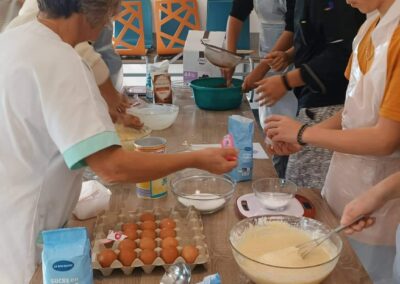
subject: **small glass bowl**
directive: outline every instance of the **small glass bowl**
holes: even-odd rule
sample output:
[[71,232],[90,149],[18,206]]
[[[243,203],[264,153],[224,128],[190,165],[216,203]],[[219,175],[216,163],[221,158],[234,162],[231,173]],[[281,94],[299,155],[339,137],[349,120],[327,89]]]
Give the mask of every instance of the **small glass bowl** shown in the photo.
[[175,105],[171,104],[144,104],[146,105],[136,106],[132,107],[126,110],[126,113],[137,116],[144,124],[146,126],[153,130],[162,130],[167,128],[171,126],[175,121],[178,115],[179,107]]
[[226,205],[233,195],[235,191],[235,184],[227,177],[210,174],[198,174],[200,175],[186,176],[177,178],[171,181],[171,185],[172,191],[179,203],[186,207],[192,206],[203,214],[209,214],[218,211]]
[[284,210],[290,201],[295,195],[297,191],[297,185],[290,181],[285,179],[275,178],[264,178],[256,180],[252,184],[252,188],[256,197],[262,205],[266,208],[270,210],[280,211]]

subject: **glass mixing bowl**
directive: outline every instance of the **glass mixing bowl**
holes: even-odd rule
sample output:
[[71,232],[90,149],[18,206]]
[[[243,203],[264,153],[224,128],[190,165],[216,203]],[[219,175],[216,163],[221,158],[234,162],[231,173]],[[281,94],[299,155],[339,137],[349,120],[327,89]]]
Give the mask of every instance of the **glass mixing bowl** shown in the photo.
[[135,106],[130,108],[126,110],[126,113],[137,116],[144,124],[146,126],[153,130],[162,130],[167,128],[171,126],[175,121],[177,117],[179,111],[179,107],[175,105],[171,104],[144,104],[146,105]]
[[262,205],[268,209],[273,210],[280,211],[284,210],[289,202],[295,195],[297,191],[297,185],[290,181],[285,179],[275,178],[263,178],[257,180],[252,183],[252,188],[254,193],[258,200]]
[[329,233],[331,229],[319,221],[304,217],[297,217],[278,215],[273,216],[261,216],[249,218],[243,220],[234,225],[230,232],[229,239],[233,254],[235,260],[243,272],[256,284],[314,284],[322,282],[332,271],[335,267],[338,261],[342,247],[342,241],[338,234],[333,234],[328,240],[326,246],[329,250],[329,254],[331,255],[331,259],[317,265],[300,267],[292,268],[294,267],[273,266],[253,259],[238,249],[238,245],[242,239],[244,233],[250,228],[257,226],[265,226],[273,222],[283,222],[307,232],[312,239]]
[[233,195],[235,190],[235,183],[233,182],[227,177],[210,174],[204,174],[200,173],[195,175],[177,177],[171,180],[171,185],[172,191],[179,203],[186,207],[193,206],[202,214],[209,214],[217,211],[224,207],[229,201]]

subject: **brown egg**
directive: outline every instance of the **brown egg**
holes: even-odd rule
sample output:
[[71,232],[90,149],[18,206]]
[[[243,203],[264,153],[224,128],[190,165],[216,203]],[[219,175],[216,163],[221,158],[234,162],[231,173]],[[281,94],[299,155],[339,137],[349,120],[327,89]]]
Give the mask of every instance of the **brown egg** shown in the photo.
[[139,245],[142,250],[147,249],[154,250],[156,246],[156,243],[154,239],[150,238],[145,237],[147,238],[142,238],[140,241],[140,245]]
[[137,231],[135,230],[129,229],[123,232],[123,234],[127,236],[128,239],[133,240],[137,239]]
[[156,232],[153,230],[143,230],[141,234],[141,238],[145,238],[145,237],[153,239],[157,238],[156,237]]
[[153,221],[144,221],[140,226],[141,229],[144,230],[155,230],[157,227],[156,223]]
[[136,249],[137,245],[136,247],[136,242],[130,239],[125,239],[123,240],[119,243],[118,248],[120,250],[124,250],[129,249],[127,250],[132,250],[132,251]]
[[147,265],[152,264],[157,256],[156,252],[153,250],[147,249],[143,249],[145,250],[142,250],[139,257],[142,262]]
[[178,242],[174,237],[166,237],[166,238],[162,240],[161,246],[162,248],[171,247],[177,247],[179,243]]
[[117,254],[111,249],[106,249],[102,251],[97,255],[97,259],[100,264],[103,268],[108,267],[112,264],[113,261],[117,259]]
[[187,263],[191,264],[195,261],[199,254],[199,251],[195,246],[191,245],[187,245],[183,247],[182,252],[181,254],[183,258],[184,258]]
[[175,260],[179,255],[178,251],[176,247],[167,247],[162,249],[161,254],[162,259],[166,262],[164,263],[170,264],[174,262]]
[[118,256],[119,261],[125,266],[130,266],[136,257],[136,253],[134,250],[126,249],[121,249]]
[[162,229],[160,232],[160,238],[163,239],[169,237],[176,237],[176,231],[173,229],[165,228],[167,229]]
[[138,228],[137,224],[133,223],[124,223],[122,226],[122,231],[131,230],[135,230],[135,232]]
[[155,219],[155,215],[151,213],[148,212],[146,213],[141,214],[140,219],[140,221],[144,222],[147,221],[153,221],[154,223]]
[[173,219],[169,218],[163,218],[165,219],[161,220],[160,224],[160,228],[162,229],[167,228],[174,229],[176,227],[176,223]]

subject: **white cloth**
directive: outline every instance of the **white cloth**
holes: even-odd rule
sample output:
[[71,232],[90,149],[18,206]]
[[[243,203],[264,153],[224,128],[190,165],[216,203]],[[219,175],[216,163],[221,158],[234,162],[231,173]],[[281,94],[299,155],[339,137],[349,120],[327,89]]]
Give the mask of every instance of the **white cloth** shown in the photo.
[[1,0],[0,3],[0,32],[2,32],[10,21],[18,15],[18,12],[20,8],[20,5],[17,0]]
[[[108,114],[106,103],[101,96],[90,71],[72,47],[62,41],[58,35],[36,20],[0,34],[0,128],[0,178],[1,182],[0,199],[0,214],[2,230],[0,237],[0,282],[4,284],[29,283],[39,257],[40,252],[36,247],[36,240],[41,230],[57,228],[61,226],[68,220],[79,196],[82,179],[82,170],[69,170],[67,164],[78,167],[80,161],[92,153],[118,143],[118,139],[98,140],[102,135],[116,137],[113,124]],[[95,139],[98,145],[94,145]]]
[[[351,72],[342,119],[342,129],[349,129],[375,126],[379,118],[379,110],[385,92],[388,49],[393,33],[399,24],[400,16],[400,1],[396,0],[386,14],[380,19],[379,23],[372,33],[372,39],[375,50],[372,66],[365,75],[361,71],[358,62],[358,46],[376,17],[370,17],[361,28],[353,43],[353,56]],[[345,205],[360,194],[388,176],[400,170],[400,150],[386,157],[352,155],[335,152],[333,156],[323,189],[323,194],[331,208],[337,216],[341,216]],[[389,261],[393,263],[394,257],[395,231],[400,219],[400,204],[399,200],[393,200],[373,215],[376,219],[376,225],[351,237],[361,244],[353,247],[359,257],[364,257],[363,263],[368,263],[367,271],[375,283],[391,283],[392,275],[382,275],[380,267]]]

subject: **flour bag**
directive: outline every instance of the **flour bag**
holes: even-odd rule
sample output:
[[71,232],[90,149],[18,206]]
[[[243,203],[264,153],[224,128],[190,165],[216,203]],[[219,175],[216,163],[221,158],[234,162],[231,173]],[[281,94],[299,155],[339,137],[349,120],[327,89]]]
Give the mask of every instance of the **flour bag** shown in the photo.
[[237,149],[240,151],[238,157],[238,163],[237,167],[232,170],[229,174],[233,181],[237,182],[244,181],[252,179],[253,157],[253,146],[254,124],[253,120],[242,116],[236,115],[231,115],[228,120],[228,133],[232,135],[235,147]]
[[61,229],[45,231],[42,232],[43,242],[42,265],[44,284],[62,283],[77,284],[93,284],[93,277],[90,253],[90,241],[89,241],[86,228],[64,228],[66,229]]

